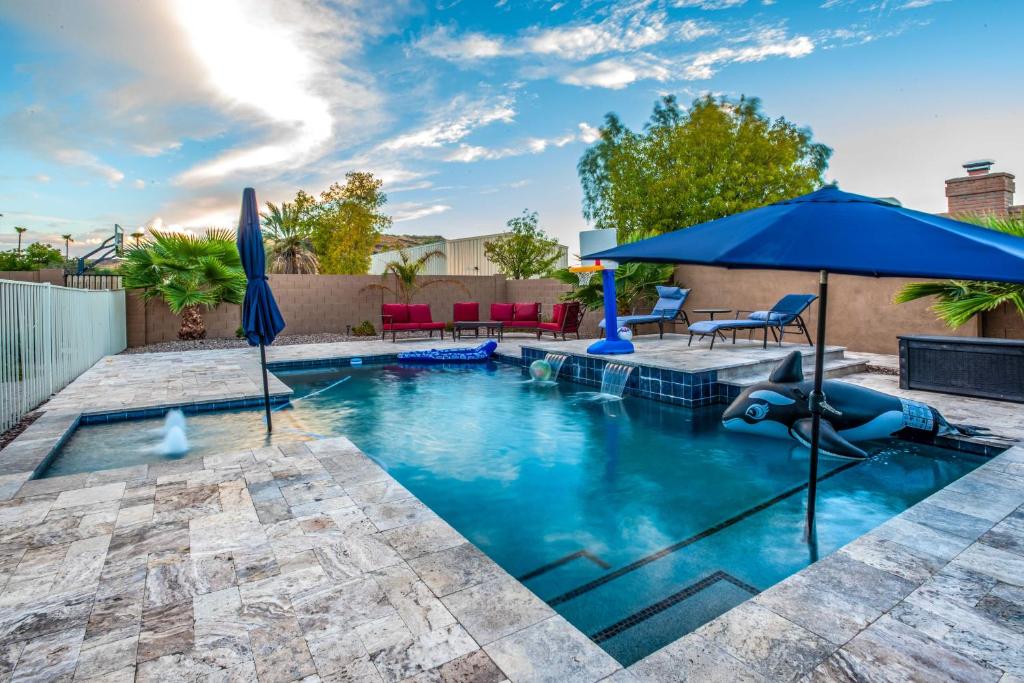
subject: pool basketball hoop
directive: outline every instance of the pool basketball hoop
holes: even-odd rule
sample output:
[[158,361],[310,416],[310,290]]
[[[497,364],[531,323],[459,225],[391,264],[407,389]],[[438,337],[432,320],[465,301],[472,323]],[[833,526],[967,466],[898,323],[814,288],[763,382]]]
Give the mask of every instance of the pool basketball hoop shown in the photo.
[[631,341],[619,337],[616,310],[615,273],[619,263],[606,259],[587,259],[586,255],[599,253],[617,246],[616,231],[612,229],[600,229],[580,232],[581,264],[568,270],[577,274],[580,286],[587,286],[596,272],[601,273],[604,304],[605,338],[598,341],[588,347],[587,352],[597,354],[624,354],[633,352],[634,348]]
[[569,268],[569,271],[575,273],[578,278],[579,286],[584,287],[588,285],[595,273],[597,273],[605,268],[597,262],[593,265],[588,265],[574,266]]

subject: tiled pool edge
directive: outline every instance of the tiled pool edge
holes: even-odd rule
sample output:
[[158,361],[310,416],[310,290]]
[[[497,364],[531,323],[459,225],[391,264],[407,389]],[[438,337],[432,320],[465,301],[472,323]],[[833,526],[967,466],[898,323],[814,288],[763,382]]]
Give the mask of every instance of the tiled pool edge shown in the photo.
[[1024,447],[1015,446],[831,554],[627,668],[622,680],[650,681],[717,680],[881,680],[890,671],[907,670],[924,679],[998,680],[1004,675],[1024,676],[1024,637],[974,609],[982,600],[980,593],[971,605],[962,596],[978,583],[1024,587]]

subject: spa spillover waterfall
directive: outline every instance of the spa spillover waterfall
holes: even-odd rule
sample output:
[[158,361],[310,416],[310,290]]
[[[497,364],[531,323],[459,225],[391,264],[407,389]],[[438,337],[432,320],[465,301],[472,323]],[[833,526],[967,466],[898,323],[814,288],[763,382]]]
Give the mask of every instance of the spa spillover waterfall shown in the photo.
[[602,375],[602,379],[600,393],[602,395],[621,398],[630,375],[634,368],[633,366],[609,362],[605,366]]

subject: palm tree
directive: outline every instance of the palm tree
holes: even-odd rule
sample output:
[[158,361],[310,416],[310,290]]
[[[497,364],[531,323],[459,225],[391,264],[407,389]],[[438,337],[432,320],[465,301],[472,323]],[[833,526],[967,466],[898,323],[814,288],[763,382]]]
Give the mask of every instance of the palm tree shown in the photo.
[[[420,273],[430,260],[434,258],[445,258],[445,252],[438,250],[432,250],[414,259],[404,250],[399,250],[399,260],[388,262],[382,275],[382,284],[369,285],[363,289],[377,289],[389,292],[402,299],[403,303],[410,304],[417,293],[425,288],[440,284],[453,284],[459,286],[468,294],[468,290],[462,282],[449,278],[432,280],[422,283],[418,281]],[[389,276],[395,277],[395,283],[393,287],[383,283],[388,280]]]
[[27,230],[27,228],[19,226],[15,226],[14,228],[18,235],[18,240],[17,253],[21,254],[22,249],[21,244],[22,246],[22,236]]
[[65,261],[69,261],[69,243],[74,241],[71,234],[63,234],[62,238],[65,242]]
[[133,237],[135,241],[135,246],[138,247],[140,243],[141,238],[145,236],[145,232],[141,230],[132,233],[130,237]]
[[[904,286],[894,299],[896,303],[903,303],[926,297],[935,297],[938,301],[930,308],[951,328],[960,327],[976,315],[992,310],[1005,303],[1013,304],[1024,317],[1024,285],[995,282],[952,280],[912,283]],[[992,216],[959,216],[959,220],[1015,236],[1024,238],[1024,217],[1003,218]]]
[[273,273],[292,274],[315,274],[319,272],[319,262],[312,245],[310,232],[301,220],[302,216],[296,205],[285,202],[279,206],[267,201],[268,212],[261,214],[268,241],[266,248],[268,260],[268,270]]
[[125,289],[141,289],[145,301],[158,297],[162,298],[174,314],[181,316],[180,339],[200,339],[205,337],[206,330],[199,306],[211,308],[223,303],[241,304],[244,297],[246,280],[236,245],[234,232],[226,230],[210,229],[202,236],[152,231],[153,240],[145,245],[130,247],[120,268]]

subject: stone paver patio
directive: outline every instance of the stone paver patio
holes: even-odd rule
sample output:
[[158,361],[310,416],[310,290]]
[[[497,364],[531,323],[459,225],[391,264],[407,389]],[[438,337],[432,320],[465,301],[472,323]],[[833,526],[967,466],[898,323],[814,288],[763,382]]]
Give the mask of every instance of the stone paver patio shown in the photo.
[[[625,670],[583,635],[467,541],[343,437],[29,482],[25,468],[46,453],[82,412],[249,398],[261,393],[254,353],[234,350],[106,358],[48,403],[44,415],[0,455],[0,680],[468,681],[875,680],[1015,681],[1024,678],[1024,447],[1011,449],[872,532]],[[1020,438],[1021,409],[1014,405],[929,394],[926,399],[957,420],[953,408],[1005,436]],[[270,361],[382,354],[421,345],[368,342],[271,348]],[[844,379],[892,390],[893,377],[854,374]],[[515,355],[519,347],[505,342],[501,351]]]

